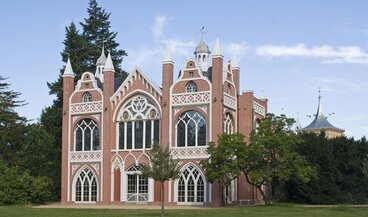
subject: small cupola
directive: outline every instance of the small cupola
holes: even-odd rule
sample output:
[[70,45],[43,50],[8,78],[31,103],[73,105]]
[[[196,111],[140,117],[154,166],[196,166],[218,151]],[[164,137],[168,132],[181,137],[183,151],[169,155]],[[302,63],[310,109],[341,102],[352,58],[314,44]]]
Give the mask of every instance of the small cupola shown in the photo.
[[203,34],[202,32],[201,40],[198,45],[197,45],[194,53],[195,55],[196,60],[200,66],[202,70],[202,71],[206,72],[208,71],[209,63],[209,57],[210,53],[208,45],[206,44],[204,40]]

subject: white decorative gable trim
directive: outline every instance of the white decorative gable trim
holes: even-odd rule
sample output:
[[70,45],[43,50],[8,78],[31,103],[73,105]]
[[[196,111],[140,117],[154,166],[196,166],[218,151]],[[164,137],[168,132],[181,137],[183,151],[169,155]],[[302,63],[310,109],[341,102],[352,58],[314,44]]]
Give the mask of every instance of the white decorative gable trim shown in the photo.
[[139,80],[144,84],[145,84],[147,88],[151,87],[153,92],[152,95],[156,97],[162,95],[161,89],[159,87],[152,79],[141,70],[137,67],[135,66],[131,73],[128,76],[110,99],[111,102],[118,102],[126,92],[127,91],[129,91],[130,85],[137,80]]

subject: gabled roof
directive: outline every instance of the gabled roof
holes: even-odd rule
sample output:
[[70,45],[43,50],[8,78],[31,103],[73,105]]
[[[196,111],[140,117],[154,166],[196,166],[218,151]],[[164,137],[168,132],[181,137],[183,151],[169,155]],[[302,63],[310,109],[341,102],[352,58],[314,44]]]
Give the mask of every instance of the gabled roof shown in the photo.
[[327,118],[323,113],[322,103],[321,99],[321,95],[319,95],[318,100],[318,105],[317,112],[315,116],[315,119],[307,126],[301,129],[301,131],[305,131],[324,130],[331,130],[339,132],[344,132],[344,130],[336,127],[331,124],[327,119]]
[[[119,94],[119,89],[124,89],[124,87],[129,85],[129,81],[131,83],[133,83],[133,75],[137,74],[138,73],[152,86],[159,95],[162,95],[161,89],[152,79],[136,66],[135,66],[132,71],[127,77],[121,84],[118,88],[116,88],[114,95],[110,98],[113,99]],[[116,84],[120,83],[118,82],[120,81],[116,81],[117,82]]]

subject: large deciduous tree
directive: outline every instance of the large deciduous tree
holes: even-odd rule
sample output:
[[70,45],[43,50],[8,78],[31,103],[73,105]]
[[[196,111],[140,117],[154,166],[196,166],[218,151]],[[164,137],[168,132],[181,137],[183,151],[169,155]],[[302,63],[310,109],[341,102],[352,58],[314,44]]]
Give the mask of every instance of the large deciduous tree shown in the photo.
[[162,148],[159,144],[154,144],[152,150],[148,153],[151,159],[150,164],[141,164],[142,170],[142,176],[151,178],[157,181],[161,182],[161,217],[165,216],[164,215],[164,183],[170,179],[174,180],[178,178],[180,173],[178,161],[173,159],[171,155],[169,147]]
[[[265,118],[262,119],[258,128],[253,130],[252,129],[250,142],[246,147],[243,152],[238,154],[239,162],[241,162],[240,167],[249,183],[257,188],[261,194],[266,205],[271,204],[272,194],[272,183],[278,182],[278,183],[286,181],[292,177],[296,177],[303,182],[308,182],[311,177],[315,175],[315,168],[309,165],[306,159],[295,151],[295,147],[302,142],[300,138],[291,130],[294,120],[286,117],[285,115],[277,116],[273,114],[267,114]],[[268,188],[263,188],[264,184]]]
[[205,173],[206,177],[208,181],[212,183],[216,181],[222,184],[223,190],[222,196],[223,204],[227,205],[229,200],[228,195],[229,191],[228,187],[232,184],[231,183],[234,179],[239,176],[240,172],[238,158],[238,153],[244,151],[245,145],[244,141],[244,137],[241,133],[233,134],[227,134],[225,133],[218,136],[218,140],[217,143],[210,142],[209,147],[208,146],[207,151],[210,156],[208,159],[200,161]]

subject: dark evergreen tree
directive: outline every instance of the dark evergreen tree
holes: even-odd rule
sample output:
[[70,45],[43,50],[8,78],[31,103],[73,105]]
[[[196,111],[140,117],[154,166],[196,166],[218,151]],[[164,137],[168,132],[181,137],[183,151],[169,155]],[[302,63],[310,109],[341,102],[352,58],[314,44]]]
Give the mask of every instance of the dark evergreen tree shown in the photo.
[[361,168],[364,166],[364,161],[368,153],[368,143],[365,138],[356,141],[352,138],[348,138],[344,136],[332,139],[327,139],[325,133],[323,132],[318,135],[311,133],[300,135],[304,141],[296,147],[296,151],[307,159],[313,166],[317,168],[317,176],[312,178],[309,183],[302,183],[294,178],[287,182],[285,187],[289,200],[295,202],[319,204],[362,203],[368,198],[368,179],[364,178],[364,173]]
[[0,161],[4,161],[7,165],[14,166],[19,164],[19,151],[23,143],[26,132],[26,118],[20,116],[14,109],[24,104],[24,101],[18,100],[20,93],[10,90],[10,84],[6,82],[6,78],[0,76]]
[[101,49],[103,42],[105,47],[111,54],[115,70],[115,76],[125,78],[127,74],[121,68],[121,64],[124,56],[127,56],[127,53],[123,50],[118,48],[120,44],[115,41],[118,32],[109,31],[111,26],[109,19],[111,13],[108,13],[103,9],[98,4],[96,0],[90,0],[88,10],[89,17],[84,19],[84,22],[79,22],[83,29],[83,37],[87,40],[88,44],[88,51],[87,64],[90,71],[93,71],[95,68],[96,61],[101,54]]

